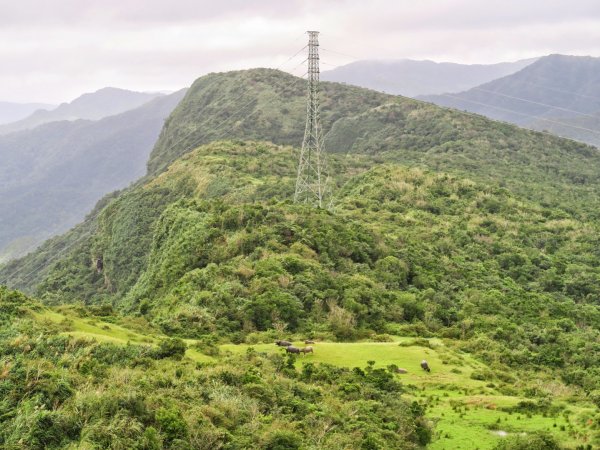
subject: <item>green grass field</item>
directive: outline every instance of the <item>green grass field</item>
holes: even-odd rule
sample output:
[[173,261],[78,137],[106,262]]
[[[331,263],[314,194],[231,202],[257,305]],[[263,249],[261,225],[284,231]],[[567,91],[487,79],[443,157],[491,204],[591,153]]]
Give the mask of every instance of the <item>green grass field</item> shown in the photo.
[[[527,415],[520,412],[508,412],[503,410],[527,399],[520,396],[502,394],[496,385],[470,378],[475,370],[485,370],[486,366],[469,355],[458,351],[436,339],[429,340],[428,346],[417,345],[413,338],[396,337],[393,342],[366,342],[348,343],[318,342],[313,345],[315,353],[297,357],[297,367],[309,361],[326,363],[344,367],[366,367],[369,361],[375,361],[375,367],[386,367],[393,364],[409,372],[396,375],[406,386],[406,397],[427,406],[427,416],[434,425],[434,440],[429,448],[433,450],[490,449],[501,439],[510,434],[544,430],[556,435],[564,445],[573,448],[586,442],[586,435],[595,409],[570,405],[567,397],[555,397],[552,403],[564,406],[568,414],[564,411],[556,417],[546,417],[542,414]],[[123,344],[128,343],[154,345],[164,336],[157,334],[146,334],[94,318],[82,318],[68,311],[48,310],[35,313],[37,319],[59,326],[63,333],[77,337]],[[220,346],[221,356],[243,354],[251,347],[258,352],[273,353],[284,353],[284,349],[271,344],[241,345],[228,344]],[[199,363],[211,363],[216,358],[205,355],[193,347],[194,340],[185,340],[190,347],[186,353],[187,357]],[[427,359],[432,371],[428,373],[420,368],[421,359]],[[305,346],[300,342],[294,342],[299,347]]]

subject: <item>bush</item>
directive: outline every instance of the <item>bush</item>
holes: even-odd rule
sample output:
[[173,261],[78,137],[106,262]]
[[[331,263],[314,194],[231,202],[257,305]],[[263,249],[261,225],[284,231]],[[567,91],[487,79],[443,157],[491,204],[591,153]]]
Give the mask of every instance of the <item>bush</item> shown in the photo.
[[158,349],[155,352],[156,359],[172,358],[180,361],[183,357],[187,348],[187,347],[184,341],[178,338],[172,339],[166,339],[160,342]]
[[524,436],[521,435],[509,437],[499,442],[493,450],[560,450],[561,448],[554,438],[549,434],[539,432],[541,433],[534,433]]
[[291,431],[279,430],[270,435],[268,438],[264,448],[267,450],[297,450],[301,448],[302,441],[300,437],[295,433]]
[[168,441],[172,441],[176,439],[186,439],[188,432],[188,427],[179,410],[172,408],[169,409],[165,408],[161,408],[156,412],[155,419],[160,430],[167,439]]

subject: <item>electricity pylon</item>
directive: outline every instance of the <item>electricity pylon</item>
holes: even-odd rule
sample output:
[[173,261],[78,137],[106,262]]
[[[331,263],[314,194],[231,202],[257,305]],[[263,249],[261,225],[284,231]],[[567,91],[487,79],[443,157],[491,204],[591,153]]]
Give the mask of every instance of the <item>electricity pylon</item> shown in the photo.
[[299,161],[294,199],[295,203],[306,203],[320,208],[324,207],[328,193],[328,179],[320,120],[319,93],[319,54],[318,31],[308,31],[309,38],[308,51],[308,81],[306,126]]

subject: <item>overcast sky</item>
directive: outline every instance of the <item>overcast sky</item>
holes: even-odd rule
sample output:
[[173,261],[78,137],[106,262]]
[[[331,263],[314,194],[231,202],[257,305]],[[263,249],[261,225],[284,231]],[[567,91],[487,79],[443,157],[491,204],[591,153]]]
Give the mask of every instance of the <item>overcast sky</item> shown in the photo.
[[488,63],[519,59],[553,53],[600,56],[600,0],[256,0],[0,0],[0,101],[37,101],[59,103],[108,85],[137,90],[174,90],[188,85],[196,78],[209,72],[263,66],[293,70],[302,60],[302,54],[288,62],[289,57],[305,45],[307,28],[321,31],[323,70],[357,59],[390,59],[407,58],[470,63]]

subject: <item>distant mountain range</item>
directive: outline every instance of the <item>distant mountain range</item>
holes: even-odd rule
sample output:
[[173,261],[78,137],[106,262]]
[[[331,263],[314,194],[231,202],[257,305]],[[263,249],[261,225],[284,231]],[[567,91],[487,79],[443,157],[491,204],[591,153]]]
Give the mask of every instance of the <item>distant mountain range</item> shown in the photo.
[[436,104],[481,114],[494,119],[505,121],[538,130],[544,130],[595,145],[600,145],[600,58],[575,56],[551,55],[539,59],[516,73],[489,82],[459,93],[420,97]]
[[28,116],[17,121],[0,126],[0,134],[6,134],[27,129],[32,129],[42,124],[64,120],[75,120],[80,119],[97,120],[136,108],[153,99],[165,95],[160,93],[144,93],[115,88],[107,87],[92,93],[86,93],[69,103],[64,103],[51,110],[38,108]]
[[[185,94],[183,90],[166,96],[158,97],[144,94],[126,95],[134,105],[143,98],[151,98],[149,102],[132,110],[95,121],[83,120],[52,122],[32,129],[0,136],[0,244],[0,262],[25,252],[52,235],[66,230],[84,218],[98,200],[108,193],[126,186],[144,173],[146,161],[166,119]],[[88,115],[102,115],[102,102],[88,101],[93,98],[83,96],[71,110]],[[102,99],[117,98],[113,94],[123,90],[103,90]],[[124,100],[111,106],[106,104],[105,112],[111,108],[121,109],[128,103]],[[89,108],[83,107],[86,102]]]
[[516,72],[536,61],[536,58],[488,65],[478,64],[470,65],[453,63],[409,60],[409,59],[382,61],[367,60],[354,62],[322,73],[321,78],[325,81],[343,82],[388,93],[413,97],[421,95],[439,94],[447,92],[456,92],[466,90],[476,86]]
[[55,105],[40,103],[22,103],[4,102],[0,102],[0,125],[17,121],[25,118],[39,109],[51,109],[57,107]]

